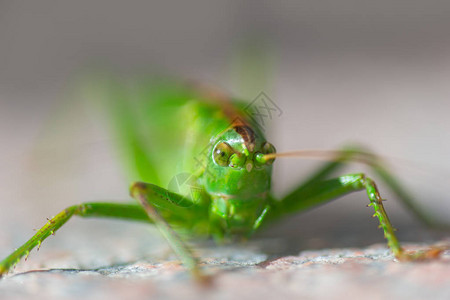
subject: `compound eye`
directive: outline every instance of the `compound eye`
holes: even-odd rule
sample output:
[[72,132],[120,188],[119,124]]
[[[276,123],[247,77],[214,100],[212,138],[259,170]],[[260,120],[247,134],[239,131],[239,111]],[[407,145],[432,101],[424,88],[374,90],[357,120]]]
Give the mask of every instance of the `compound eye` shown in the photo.
[[[262,153],[265,154],[271,154],[276,153],[276,149],[275,148],[271,143],[267,142],[265,142],[262,146]],[[275,158],[274,158],[267,160],[266,164],[272,164],[274,162]]]
[[213,158],[215,163],[220,166],[225,167],[229,165],[230,157],[234,152],[230,145],[224,142],[220,142],[222,143],[217,144],[214,149],[213,152]]

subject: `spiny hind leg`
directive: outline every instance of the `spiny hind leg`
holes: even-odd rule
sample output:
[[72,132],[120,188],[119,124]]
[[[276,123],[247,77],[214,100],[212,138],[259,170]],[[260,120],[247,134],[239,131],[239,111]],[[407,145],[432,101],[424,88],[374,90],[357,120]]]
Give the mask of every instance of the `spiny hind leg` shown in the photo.
[[275,205],[272,211],[268,216],[268,220],[278,218],[288,213],[304,211],[355,191],[366,190],[370,202],[369,206],[372,206],[375,211],[374,215],[378,218],[381,228],[382,228],[389,247],[398,260],[421,260],[439,257],[440,253],[446,249],[434,247],[427,251],[407,252],[403,250],[396,236],[394,228],[389,219],[382,202],[383,200],[374,181],[363,174],[351,174],[328,180],[310,182],[306,185],[303,185],[299,187]]
[[398,178],[396,178],[385,164],[385,163],[381,157],[359,146],[351,146],[335,152],[339,153],[332,162],[326,163],[315,172],[303,183],[306,185],[322,181],[330,177],[330,175],[334,174],[344,167],[346,164],[354,162],[362,163],[370,167],[373,172],[380,177],[384,184],[390,188],[397,196],[402,203],[420,220],[427,226],[433,228],[449,229],[450,225],[437,222],[433,216],[424,209],[420,207],[411,194],[403,185]]

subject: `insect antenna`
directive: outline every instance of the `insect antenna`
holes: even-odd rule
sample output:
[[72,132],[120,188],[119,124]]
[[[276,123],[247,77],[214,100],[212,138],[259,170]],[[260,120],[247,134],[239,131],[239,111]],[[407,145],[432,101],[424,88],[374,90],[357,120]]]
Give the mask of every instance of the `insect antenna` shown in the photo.
[[291,151],[279,153],[272,153],[266,154],[262,156],[262,160],[267,161],[277,158],[286,157],[294,157],[308,159],[314,159],[333,162],[348,161],[350,160],[354,162],[357,162],[369,165],[373,165],[380,162],[381,157],[372,153],[367,152],[359,150],[322,150],[312,149],[310,150],[303,150]]

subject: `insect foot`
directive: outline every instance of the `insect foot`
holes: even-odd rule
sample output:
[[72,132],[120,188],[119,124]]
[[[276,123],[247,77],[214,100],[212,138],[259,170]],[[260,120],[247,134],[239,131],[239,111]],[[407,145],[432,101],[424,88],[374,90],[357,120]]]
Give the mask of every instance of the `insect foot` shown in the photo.
[[403,251],[397,255],[396,254],[396,258],[400,261],[427,261],[436,259],[440,258],[444,251],[449,250],[450,246],[446,245],[448,246],[433,246],[430,248],[425,250],[411,251]]

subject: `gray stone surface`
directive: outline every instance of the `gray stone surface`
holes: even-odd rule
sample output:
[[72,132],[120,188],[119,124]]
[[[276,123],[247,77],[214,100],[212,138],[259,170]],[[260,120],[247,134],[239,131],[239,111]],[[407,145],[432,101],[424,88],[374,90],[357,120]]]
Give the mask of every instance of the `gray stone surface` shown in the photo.
[[[265,299],[269,298],[302,299],[450,299],[450,252],[446,251],[439,260],[417,263],[402,263],[395,260],[383,244],[379,244],[364,248],[343,248],[303,251],[296,255],[280,256],[267,254],[259,249],[265,248],[264,244],[275,244],[278,240],[264,240],[246,245],[221,247],[213,246],[202,246],[196,250],[202,261],[202,267],[207,274],[211,274],[213,279],[211,287],[202,287],[192,280],[189,275],[172,254],[164,249],[152,257],[120,263],[117,257],[108,265],[97,267],[84,266],[90,262],[74,258],[68,253],[53,251],[29,263],[21,263],[16,270],[0,281],[0,299],[15,299],[34,298],[38,295],[40,299],[103,299],[166,298],[173,299],[197,299],[206,297],[212,299]],[[93,266],[105,262],[101,252],[92,251],[90,261]],[[406,249],[420,249],[427,245],[407,244]],[[92,256],[101,256],[97,262]],[[61,267],[46,267],[57,265]]]

